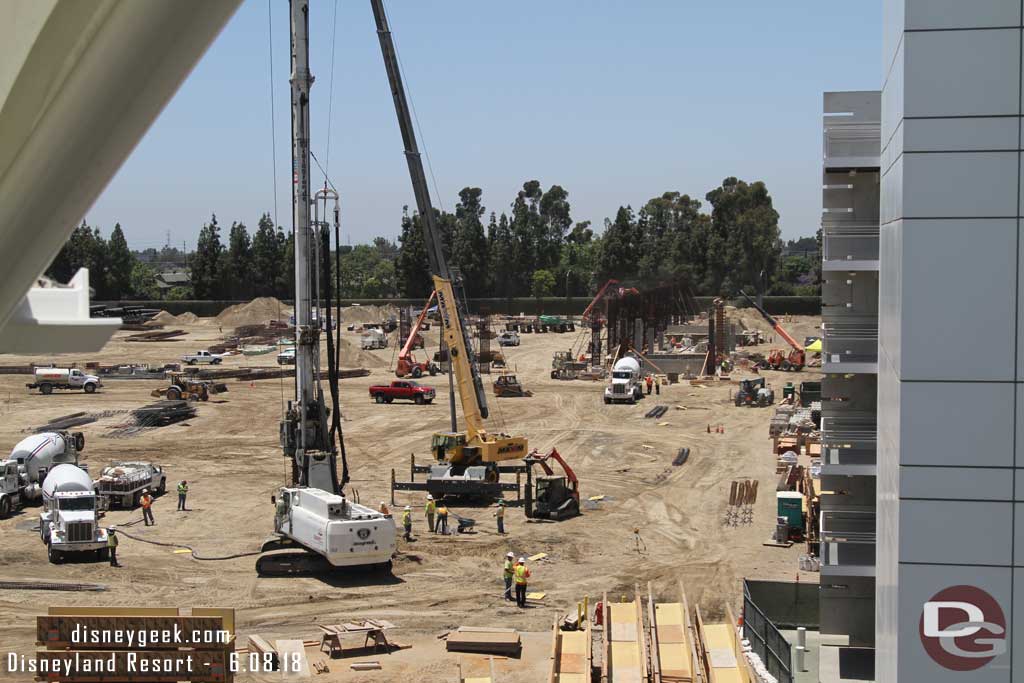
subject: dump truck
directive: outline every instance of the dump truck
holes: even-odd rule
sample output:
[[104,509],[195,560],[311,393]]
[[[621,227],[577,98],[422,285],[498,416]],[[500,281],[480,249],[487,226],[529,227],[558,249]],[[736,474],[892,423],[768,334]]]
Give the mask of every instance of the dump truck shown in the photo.
[[40,393],[47,395],[51,394],[54,389],[69,390],[80,390],[90,394],[103,386],[98,376],[84,373],[80,369],[74,368],[67,369],[63,368],[36,368],[34,372],[34,381],[25,385],[30,389],[39,389]]
[[48,550],[48,558],[51,563],[60,563],[69,553],[94,553],[98,559],[107,559],[107,531],[97,523],[96,497],[92,480],[84,469],[72,464],[59,464],[49,471],[42,487],[43,510],[39,518],[40,535]]
[[159,496],[166,492],[166,475],[161,466],[148,462],[132,461],[115,462],[101,470],[99,478],[94,481],[94,490],[100,498],[101,506],[108,509],[117,506],[126,509],[137,507],[143,490],[148,490],[153,496]]

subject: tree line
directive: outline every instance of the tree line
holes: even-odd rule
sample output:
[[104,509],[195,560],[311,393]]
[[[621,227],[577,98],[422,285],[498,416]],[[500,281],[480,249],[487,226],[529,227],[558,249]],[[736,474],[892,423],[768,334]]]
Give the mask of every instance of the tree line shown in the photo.
[[[764,293],[816,295],[820,290],[820,255],[820,236],[782,243],[777,215],[765,183],[729,178],[705,195],[706,204],[681,192],[664,192],[637,209],[623,205],[598,233],[588,221],[575,222],[566,189],[556,184],[544,189],[538,180],[525,181],[506,211],[486,211],[481,188],[464,187],[452,213],[434,209],[449,264],[462,273],[470,297],[589,296],[609,278],[642,286],[685,279],[697,294],[734,295],[738,289]],[[294,253],[292,236],[263,213],[252,235],[243,222],[233,222],[224,236],[215,214],[200,230],[195,249],[188,253],[169,247],[131,252],[119,223],[105,239],[98,228],[81,223],[46,273],[65,283],[79,267],[89,267],[96,299],[248,299],[258,296],[290,297],[294,287]],[[341,298],[427,298],[432,287],[420,215],[404,207],[397,243],[379,236],[372,243],[341,247]],[[170,261],[187,268],[189,282],[159,285],[161,264]]]

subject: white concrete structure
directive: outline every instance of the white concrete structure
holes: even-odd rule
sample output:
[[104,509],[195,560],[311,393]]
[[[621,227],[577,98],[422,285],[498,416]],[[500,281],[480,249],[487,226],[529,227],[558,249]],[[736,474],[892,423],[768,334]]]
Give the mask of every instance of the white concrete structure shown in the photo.
[[[1022,0],[885,0],[882,111],[876,593],[876,681],[1024,681],[1024,641],[1009,629],[1018,605],[1024,618],[1024,504],[1024,452],[1024,373],[1021,260]],[[961,621],[987,622],[949,630]]]

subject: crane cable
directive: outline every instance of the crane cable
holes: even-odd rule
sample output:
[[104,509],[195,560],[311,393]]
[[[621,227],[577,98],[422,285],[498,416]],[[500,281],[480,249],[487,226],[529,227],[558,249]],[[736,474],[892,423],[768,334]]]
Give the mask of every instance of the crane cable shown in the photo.
[[[391,30],[391,36],[396,59],[403,83],[405,84],[406,98],[409,104],[416,128],[419,142],[423,149],[422,153],[426,160],[438,206],[443,214],[445,210],[432,165],[426,142],[417,115],[411,86],[402,62],[395,31]],[[381,2],[385,7],[385,14],[390,17],[390,13],[386,7],[386,2]],[[391,22],[389,17],[389,26]]]
[[[329,168],[332,124],[334,82],[335,62],[335,53],[337,22],[337,14],[338,0],[335,0],[332,27],[331,50],[331,63],[328,108],[327,135],[325,157],[325,168],[324,173],[326,181],[326,170]],[[326,215],[327,205],[325,200],[324,206]]]
[[267,6],[268,10],[268,46],[269,56],[268,69],[270,96],[271,133],[272,143],[271,147],[272,155],[272,183],[274,202],[274,218],[275,228],[279,225],[276,149],[276,126],[274,110],[274,103],[275,99],[274,92],[273,63],[272,0],[268,0]]

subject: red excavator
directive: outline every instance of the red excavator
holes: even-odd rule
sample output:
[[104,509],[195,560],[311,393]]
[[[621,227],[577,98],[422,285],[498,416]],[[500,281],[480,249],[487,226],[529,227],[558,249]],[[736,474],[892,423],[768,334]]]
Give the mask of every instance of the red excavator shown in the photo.
[[789,371],[801,371],[805,365],[805,350],[801,344],[785,331],[775,318],[768,313],[744,292],[740,291],[741,295],[757,310],[773,329],[781,337],[792,347],[788,353],[783,349],[773,349],[769,351],[764,361],[760,362],[759,367],[766,369]]
[[418,338],[422,349],[422,337],[419,332],[430,307],[436,296],[436,292],[432,292],[410,332],[409,336],[398,355],[395,374],[400,378],[408,377],[419,378],[425,373],[436,375],[438,371],[438,366],[430,361],[418,361],[412,352]]
[[[559,520],[566,519],[580,514],[580,502],[579,483],[575,473],[555,448],[548,453],[542,454],[535,450],[522,459],[526,467],[527,480],[525,494],[525,514],[527,518]],[[547,460],[555,460],[564,471],[564,475],[555,475]],[[534,480],[532,470],[534,465],[539,465],[545,473]]]

